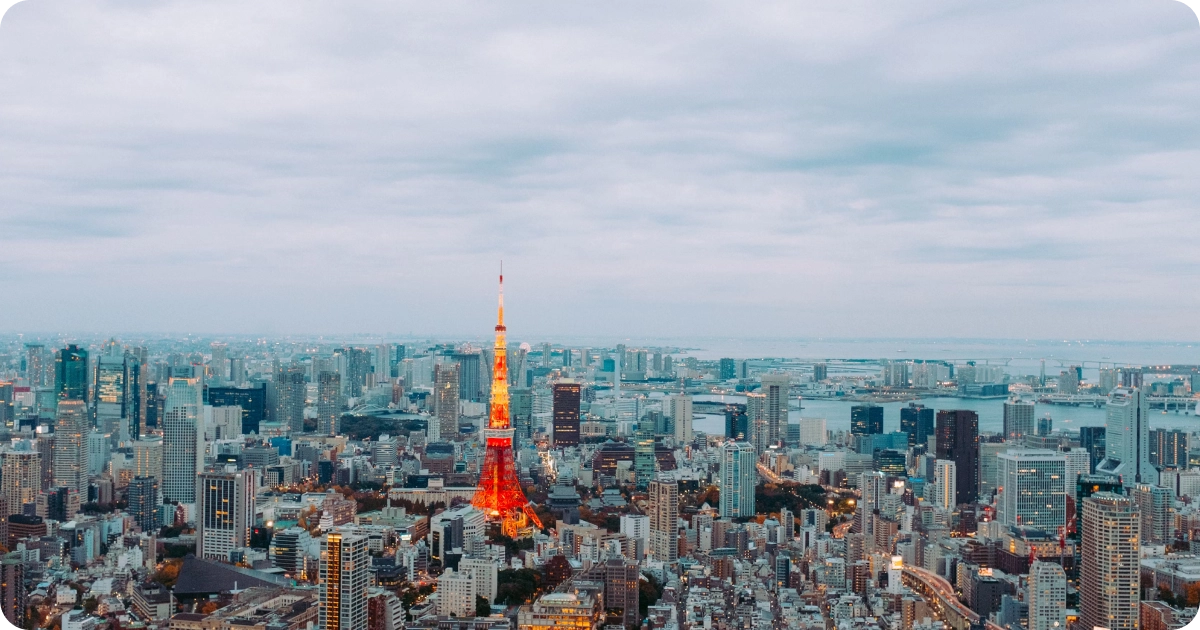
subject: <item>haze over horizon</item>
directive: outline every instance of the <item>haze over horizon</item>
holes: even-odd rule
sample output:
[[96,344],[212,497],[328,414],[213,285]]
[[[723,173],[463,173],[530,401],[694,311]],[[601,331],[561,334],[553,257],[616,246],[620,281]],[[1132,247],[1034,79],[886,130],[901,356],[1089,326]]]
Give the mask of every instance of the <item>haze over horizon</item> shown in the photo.
[[515,337],[994,338],[1162,340],[1194,338],[1200,273],[1195,110],[1200,106],[1195,15],[1174,0],[983,4],[775,3],[752,13],[717,3],[581,7],[534,1],[514,6],[281,3],[53,3],[29,0],[8,11],[0,28],[0,189],[6,193],[0,208],[0,294],[21,300],[0,330],[187,330],[280,335],[374,331],[486,338],[494,315],[495,275],[504,259],[509,316]]

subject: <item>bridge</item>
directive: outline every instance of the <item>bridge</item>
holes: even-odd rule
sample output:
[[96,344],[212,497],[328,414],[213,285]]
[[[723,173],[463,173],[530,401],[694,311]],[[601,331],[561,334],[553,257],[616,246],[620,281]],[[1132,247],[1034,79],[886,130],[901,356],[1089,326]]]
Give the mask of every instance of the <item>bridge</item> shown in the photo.
[[[1043,404],[1077,406],[1087,406],[1102,407],[1107,404],[1107,397],[1103,395],[1089,394],[1047,394],[1036,397],[1037,402]],[[1169,411],[1196,412],[1200,404],[1200,398],[1183,396],[1145,396],[1149,408]]]
[[936,615],[954,630],[969,630],[982,627],[988,630],[1004,630],[999,626],[989,621],[983,620],[980,615],[958,600],[949,582],[937,574],[918,567],[904,566],[902,570],[902,580],[903,584],[924,598]]

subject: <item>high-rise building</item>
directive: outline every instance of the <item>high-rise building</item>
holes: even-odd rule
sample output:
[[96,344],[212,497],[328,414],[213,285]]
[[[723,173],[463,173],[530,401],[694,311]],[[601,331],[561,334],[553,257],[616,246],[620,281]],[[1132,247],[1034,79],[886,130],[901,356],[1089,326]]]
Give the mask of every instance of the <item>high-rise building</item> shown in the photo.
[[130,480],[127,490],[128,512],[142,531],[149,533],[156,533],[159,528],[158,508],[160,504],[158,500],[159,492],[158,480],[154,477],[137,476]]
[[1129,497],[1100,491],[1083,500],[1082,511],[1081,567],[1079,584],[1081,624],[1085,628],[1106,628],[1112,630],[1136,630],[1139,621],[1140,553],[1140,515]]
[[[12,552],[0,557],[0,606],[3,610],[5,618],[15,627],[22,628],[26,626],[26,615],[28,604],[28,593],[26,588],[25,561],[22,552]],[[68,624],[64,622],[61,627],[67,628]]]
[[25,373],[28,384],[31,388],[46,386],[47,376],[47,357],[44,345],[35,343],[28,343],[26,346],[26,360]]
[[1080,443],[1081,447],[1089,452],[1090,466],[1089,473],[1094,472],[1098,464],[1105,459],[1106,445],[1106,427],[1102,426],[1080,427]]
[[161,482],[163,475],[163,444],[162,437],[144,437],[133,442],[134,476],[153,477]]
[[199,380],[194,378],[171,378],[169,381],[163,421],[163,476],[161,487],[167,500],[188,504],[195,502],[196,478],[203,452],[202,402]]
[[233,550],[249,546],[251,531],[254,525],[255,499],[255,470],[238,470],[230,466],[220,471],[207,471],[200,473],[196,481],[196,557],[228,561]]
[[1034,434],[1034,415],[1035,405],[1033,401],[1015,398],[1004,402],[1003,407],[1003,432],[1005,440],[1016,442],[1020,442],[1025,436]]
[[241,425],[243,435],[260,434],[260,424],[266,420],[266,383],[253,387],[207,387],[207,403],[214,407],[229,407],[236,406],[242,409],[242,418]]
[[276,531],[272,537],[269,549],[270,562],[284,571],[286,575],[300,580],[309,579],[316,576],[309,576],[306,572],[305,549],[309,544],[311,539],[307,530],[299,527],[292,527]]
[[76,492],[81,497],[88,497],[88,457],[87,438],[90,424],[84,399],[68,398],[60,401],[57,407],[57,421],[54,435],[53,464],[55,485],[68,488]]
[[1066,576],[1062,567],[1056,563],[1036,561],[1030,566],[1028,584],[1028,630],[1064,630],[1066,626]]
[[319,627],[323,630],[360,630],[367,625],[367,590],[370,583],[369,561],[366,535],[336,529],[326,534],[320,544],[319,576],[320,584],[319,615]]
[[678,444],[689,444],[694,440],[693,425],[693,401],[691,396],[686,394],[675,394],[668,397],[669,414],[674,424],[674,438]]
[[278,369],[275,374],[276,406],[275,421],[287,426],[292,434],[304,433],[304,410],[307,393],[304,365],[292,364]]
[[104,433],[115,435],[128,429],[125,419],[127,397],[126,388],[127,368],[125,355],[103,355],[97,358],[94,386],[92,390],[94,397],[92,402],[98,428]]
[[88,378],[89,366],[88,351],[72,344],[59,352],[55,360],[55,388],[59,399],[87,401],[89,397]]
[[858,435],[883,434],[883,407],[875,404],[852,405],[851,412],[851,433]]
[[676,540],[678,533],[679,511],[679,491],[678,482],[674,480],[656,480],[651,481],[648,488],[650,515],[650,544],[649,553],[652,558],[668,564],[678,561],[678,546]]
[[324,371],[319,373],[318,378],[317,405],[317,433],[321,435],[336,435],[340,431],[339,422],[341,414],[341,375],[336,372]]
[[935,461],[934,471],[933,501],[935,505],[951,512],[957,504],[957,466],[953,460],[939,459]]
[[519,446],[532,438],[533,396],[532,390],[527,388],[515,388],[510,390],[510,403],[512,423],[514,430],[514,444]]
[[954,460],[957,472],[955,504],[974,503],[978,496],[979,479],[978,416],[975,411],[965,410],[939,410],[936,415],[935,438],[937,459]]
[[1138,484],[1130,489],[1129,496],[1135,507],[1140,512],[1141,522],[1140,535],[1142,543],[1151,544],[1171,544],[1174,540],[1174,499],[1172,491],[1168,488],[1149,484]]
[[722,446],[720,452],[720,517],[725,518],[738,518],[755,516],[755,488],[757,480],[756,457],[753,446],[746,442],[727,441]]
[[828,376],[828,364],[823,362],[813,364],[813,381],[818,383],[827,380]]
[[1188,457],[1189,445],[1187,432],[1179,430],[1159,429],[1150,429],[1150,438],[1149,455],[1151,464],[1160,469],[1167,468],[1183,469],[1188,467],[1189,458]]
[[934,433],[934,424],[935,410],[916,403],[911,403],[900,409],[900,418],[901,430],[909,435],[909,446],[923,445],[927,443],[928,436]]
[[429,439],[431,440],[454,436],[458,433],[460,398],[459,392],[460,382],[459,374],[460,366],[456,362],[435,365],[433,401],[433,414],[438,422],[438,430],[439,436],[435,437],[431,428]]
[[477,593],[477,585],[473,575],[469,572],[464,570],[456,571],[452,568],[448,568],[438,577],[438,595],[437,612],[439,616],[448,616],[469,618],[474,616]]
[[802,417],[798,419],[799,437],[799,444],[802,446],[808,446],[821,447],[827,444],[828,439],[826,418]]
[[720,380],[725,381],[736,378],[736,365],[734,359],[730,358],[721,358],[719,361],[719,366],[718,375]]
[[1098,472],[1119,476],[1128,488],[1140,483],[1156,484],[1159,476],[1150,459],[1149,419],[1150,414],[1149,405],[1141,389],[1121,387],[1113,390],[1109,396],[1106,408],[1106,459],[1096,466]]
[[88,474],[93,477],[101,475],[106,469],[111,459],[110,452],[110,435],[94,430],[89,433],[87,441],[88,447]]
[[0,494],[5,498],[4,513],[0,514],[0,519],[13,514],[23,514],[25,504],[36,504],[37,497],[41,490],[41,455],[35,450],[8,450],[0,453]]
[[733,403],[725,405],[725,438],[738,441],[748,441],[750,438],[750,420],[746,405]]
[[458,393],[460,400],[477,402],[486,400],[481,379],[481,360],[482,354],[478,351],[471,352],[461,352],[453,354],[453,359],[458,365],[459,386]]
[[228,381],[229,369],[228,348],[226,344],[222,342],[213,342],[210,344],[211,356],[209,363],[209,372],[214,382],[220,384]]
[[636,486],[639,490],[645,490],[656,473],[655,441],[654,437],[655,433],[653,424],[648,418],[644,418],[639,424],[635,437],[634,467]]
[[0,426],[9,427],[13,427],[15,420],[15,388],[13,383],[8,381],[0,381]]
[[997,499],[997,520],[1005,525],[1031,527],[1052,533],[1066,525],[1066,494],[1068,486],[1065,481],[1067,458],[1063,453],[1049,450],[1011,449],[996,455],[999,466],[999,487]]
[[790,388],[790,375],[786,373],[779,374],[765,374],[761,376],[761,385],[760,392],[766,395],[764,414],[766,420],[767,442],[770,446],[779,444],[783,438],[783,431],[788,422],[788,400]]
[[572,380],[565,379],[553,384],[553,442],[555,446],[574,446],[579,444],[580,418],[580,384]]

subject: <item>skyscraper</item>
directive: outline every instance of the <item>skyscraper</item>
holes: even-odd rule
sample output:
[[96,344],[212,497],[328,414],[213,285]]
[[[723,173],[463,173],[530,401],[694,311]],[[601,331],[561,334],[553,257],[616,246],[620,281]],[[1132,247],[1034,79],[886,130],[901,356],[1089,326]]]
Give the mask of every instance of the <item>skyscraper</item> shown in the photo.
[[1136,630],[1139,620],[1139,595],[1140,516],[1129,497],[1100,491],[1083,500],[1082,509],[1082,525],[1080,589],[1080,616],[1083,628],[1106,628],[1112,630]]
[[88,497],[88,457],[87,438],[89,431],[89,424],[86,403],[81,399],[68,398],[60,401],[57,407],[57,421],[54,435],[53,464],[55,485],[68,488],[82,497]]
[[30,387],[41,387],[46,385],[47,367],[47,359],[44,345],[35,343],[30,343],[26,345],[26,366],[25,370],[26,378]]
[[1140,514],[1141,521],[1140,540],[1148,544],[1171,544],[1174,540],[1173,504],[1174,498],[1171,489],[1149,484],[1138,484],[1129,490],[1129,497]]
[[1028,630],[1066,630],[1066,575],[1061,566],[1055,563],[1036,561],[1030,566],[1028,584]]
[[693,423],[693,401],[691,396],[686,394],[675,394],[668,397],[668,404],[670,408],[670,415],[674,424],[674,438],[678,444],[689,444],[694,440]]
[[429,440],[439,439],[443,436],[456,436],[458,432],[459,414],[459,391],[460,381],[459,374],[460,366],[456,363],[448,363],[435,365],[433,401],[434,405],[433,413],[438,423],[437,432],[439,436],[435,437],[431,428]]
[[461,352],[453,354],[453,359],[458,365],[459,386],[458,393],[460,399],[477,402],[485,400],[483,386],[481,380],[481,353],[477,351],[471,352]]
[[756,457],[753,446],[747,442],[726,441],[720,448],[720,517],[725,518],[752,517],[755,513],[755,488],[757,480]]
[[292,364],[285,367],[281,367],[275,372],[276,406],[275,420],[287,426],[292,434],[299,434],[304,432],[304,410],[307,393],[307,388],[305,380],[305,370],[302,365]]
[[341,414],[341,376],[337,372],[321,371],[318,376],[317,409],[317,433],[321,435],[336,435],[339,430],[339,422]]
[[878,434],[883,434],[883,414],[884,410],[882,406],[871,404],[852,405],[851,412],[851,433],[859,435]]
[[55,361],[55,386],[59,399],[88,401],[88,379],[89,363],[87,350],[80,348],[72,343],[60,351]]
[[198,463],[203,453],[202,422],[202,404],[199,380],[194,378],[171,378],[169,381],[163,421],[163,477],[161,487],[166,499],[186,504],[195,502],[196,478],[199,467]]
[[5,508],[6,513],[0,514],[0,519],[13,514],[22,514],[24,504],[36,504],[37,497],[41,490],[41,455],[35,450],[8,450],[0,453],[0,494],[6,499]]
[[968,410],[941,410],[937,412],[935,429],[936,458],[955,461],[957,474],[955,504],[973,503],[977,500],[979,483],[978,417],[976,412]]
[[678,561],[678,547],[677,542],[679,515],[679,493],[678,482],[674,480],[655,480],[650,481],[648,488],[650,515],[650,557],[669,564]]
[[934,424],[935,410],[916,403],[909,403],[909,405],[900,409],[900,419],[901,431],[908,433],[909,447],[927,444],[927,439],[934,431]]
[[655,477],[656,471],[655,444],[654,437],[655,433],[653,423],[646,417],[639,424],[635,436],[635,444],[634,467],[636,486],[639,490],[647,489],[651,480]]
[[1179,430],[1159,429],[1152,429],[1149,433],[1150,440],[1149,455],[1151,464],[1160,469],[1167,468],[1173,468],[1180,469],[1188,467],[1188,459],[1189,445],[1187,432]]
[[254,526],[255,498],[255,473],[252,469],[239,471],[232,466],[220,471],[207,471],[200,473],[196,481],[196,555],[201,558],[214,559],[229,562],[232,550],[249,546],[251,530]]
[[734,359],[730,358],[722,358],[719,362],[719,379],[724,381],[736,378],[736,365]]
[[1027,435],[1034,435],[1034,412],[1035,406],[1033,401],[1022,400],[1018,398],[1014,398],[1005,402],[1003,406],[1003,433],[1006,441],[1020,441]]
[[555,446],[574,446],[579,444],[580,418],[580,384],[571,379],[565,379],[553,384],[553,442]]
[[1098,472],[1120,476],[1127,488],[1140,483],[1156,484],[1158,480],[1158,473],[1150,462],[1149,409],[1148,402],[1139,388],[1120,387],[1110,393],[1106,409],[1106,459],[1097,466]]
[[128,507],[129,514],[133,517],[135,522],[142,531],[155,534],[159,528],[158,509],[159,505],[158,498],[159,491],[158,480],[152,477],[137,476],[130,480],[127,491]]
[[325,535],[320,544],[319,577],[320,582],[319,627],[323,630],[361,630],[367,626],[367,591],[370,581],[369,568],[370,560],[367,548],[367,536],[336,529]]
[[1066,494],[1068,487],[1074,488],[1074,481],[1068,485],[1065,481],[1067,458],[1063,453],[1049,450],[1011,449],[996,455],[999,466],[999,492],[997,498],[997,520],[1005,525],[1031,527],[1054,533],[1066,524]]
[[13,383],[9,381],[0,381],[0,426],[9,427],[13,426],[15,419],[15,389]]
[[953,510],[957,503],[957,466],[953,460],[939,459],[935,461],[933,500],[935,505],[949,511]]
[[95,411],[96,424],[102,433],[115,435],[124,432],[128,433],[128,426],[124,423],[125,417],[127,368],[124,355],[103,355],[99,357],[96,365],[93,407]]
[[750,437],[749,417],[747,411],[747,405],[732,403],[725,405],[725,438],[738,441],[747,441]]
[[514,431],[514,444],[519,446],[532,438],[533,393],[531,389],[525,388],[515,388],[510,391],[510,404],[512,420]]
[[1080,443],[1081,447],[1089,452],[1090,466],[1089,473],[1094,472],[1097,465],[1105,459],[1106,445],[1106,428],[1102,426],[1080,427]]
[[761,392],[767,396],[764,411],[768,433],[766,442],[770,445],[779,444],[783,437],[783,431],[788,422],[788,399],[790,387],[790,375],[786,373],[780,374],[764,374],[761,378]]
[[225,383],[228,379],[229,367],[229,363],[226,344],[221,342],[213,342],[210,344],[211,358],[209,362],[209,371],[214,382],[218,384]]

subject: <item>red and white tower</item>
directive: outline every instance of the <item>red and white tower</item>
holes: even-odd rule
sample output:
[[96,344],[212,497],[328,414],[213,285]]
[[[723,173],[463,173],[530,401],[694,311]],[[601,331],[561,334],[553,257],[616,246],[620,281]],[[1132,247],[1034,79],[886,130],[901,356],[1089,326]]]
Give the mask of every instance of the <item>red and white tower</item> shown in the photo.
[[507,372],[506,329],[504,323],[503,278],[501,273],[500,280],[498,322],[495,328],[494,360],[490,415],[488,425],[483,432],[486,442],[486,452],[477,490],[472,500],[472,505],[484,512],[489,519],[500,520],[502,532],[513,539],[531,522],[540,529],[542,525],[520,485],[512,447],[514,431],[511,425]]

